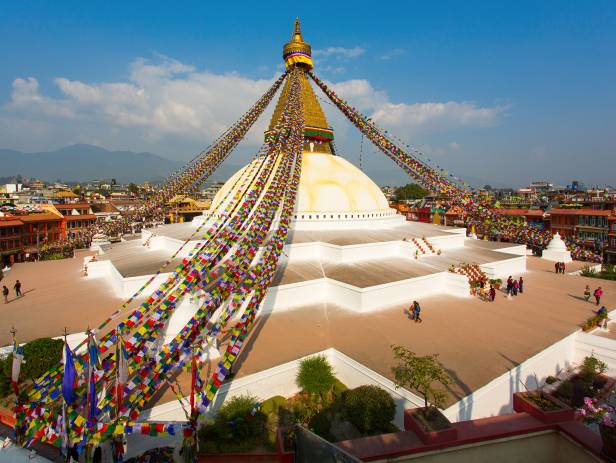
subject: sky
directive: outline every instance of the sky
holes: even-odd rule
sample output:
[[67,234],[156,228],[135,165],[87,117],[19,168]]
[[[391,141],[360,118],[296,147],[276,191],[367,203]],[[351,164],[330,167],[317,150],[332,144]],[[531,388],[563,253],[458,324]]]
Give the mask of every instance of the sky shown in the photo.
[[[177,160],[190,160],[252,105],[283,70],[281,48],[291,35],[294,18],[299,15],[305,40],[312,44],[316,73],[362,112],[442,168],[476,184],[499,186],[521,186],[542,178],[564,186],[575,179],[588,184],[616,184],[616,4],[613,0],[516,2],[463,1],[337,2],[161,2],[16,1],[4,0],[0,13],[0,147],[30,152],[51,150],[75,143],[90,143],[110,149],[146,151]],[[404,184],[408,179],[396,166],[361,138],[350,124],[328,104],[323,102],[340,154],[358,166],[361,152],[362,169],[381,185]],[[240,167],[257,151],[271,112],[266,113],[227,162]]]

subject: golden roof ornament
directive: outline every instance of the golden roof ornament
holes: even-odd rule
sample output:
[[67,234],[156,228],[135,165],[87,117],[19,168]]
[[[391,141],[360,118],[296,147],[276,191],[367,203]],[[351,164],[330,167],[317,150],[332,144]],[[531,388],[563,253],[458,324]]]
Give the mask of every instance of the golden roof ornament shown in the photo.
[[311,57],[311,46],[302,39],[301,30],[299,18],[295,18],[294,31],[289,42],[283,46],[283,57],[287,69],[297,66],[305,67],[308,69],[313,69],[313,63]]

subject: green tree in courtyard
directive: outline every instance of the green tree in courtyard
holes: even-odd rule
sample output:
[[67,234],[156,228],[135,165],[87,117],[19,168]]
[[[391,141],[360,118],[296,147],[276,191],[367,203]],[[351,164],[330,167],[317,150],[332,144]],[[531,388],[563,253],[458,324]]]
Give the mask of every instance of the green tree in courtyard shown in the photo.
[[426,409],[430,404],[435,407],[441,407],[449,394],[445,391],[434,386],[439,385],[446,387],[452,383],[452,379],[446,371],[444,367],[438,359],[438,354],[420,356],[404,347],[394,345],[392,348],[395,360],[399,363],[391,369],[394,376],[394,382],[397,387],[417,391],[424,399]]

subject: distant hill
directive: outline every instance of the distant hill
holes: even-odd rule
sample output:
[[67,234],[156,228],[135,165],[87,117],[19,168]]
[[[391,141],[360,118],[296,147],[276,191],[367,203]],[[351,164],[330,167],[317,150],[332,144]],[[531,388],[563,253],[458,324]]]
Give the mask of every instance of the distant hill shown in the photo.
[[53,151],[34,153],[26,153],[5,149],[0,149],[0,174],[3,178],[18,175],[37,178],[46,181],[53,181],[60,179],[67,182],[78,181],[82,182],[100,178],[114,178],[121,183],[151,181],[157,181],[166,177],[185,163],[169,160],[148,152],[116,151],[110,151],[96,146],[84,144],[76,144]]

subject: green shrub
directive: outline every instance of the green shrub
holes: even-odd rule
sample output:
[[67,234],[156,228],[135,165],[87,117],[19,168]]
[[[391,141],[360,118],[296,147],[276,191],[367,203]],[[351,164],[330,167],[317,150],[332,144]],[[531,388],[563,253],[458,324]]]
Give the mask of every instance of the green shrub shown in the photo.
[[557,393],[561,396],[569,400],[570,400],[573,394],[573,385],[571,381],[570,380],[566,380],[561,383],[557,389]]
[[607,364],[601,361],[593,356],[588,356],[584,358],[582,365],[580,369],[580,375],[587,383],[591,383],[597,375],[604,373],[607,369]]
[[343,411],[345,418],[355,426],[360,432],[368,434],[376,433],[388,428],[389,423],[394,419],[396,410],[395,404],[393,398],[384,390],[376,386],[370,385],[365,385],[348,391],[344,394],[343,401]]
[[253,397],[246,395],[232,398],[223,405],[216,416],[214,423],[203,427],[199,430],[200,447],[202,452],[209,453],[223,453],[244,452],[253,450],[267,439],[265,424],[266,418],[262,411],[257,411],[253,416],[251,413],[258,401]]
[[280,407],[284,406],[287,401],[283,396],[279,395],[275,395],[274,397],[271,397],[263,402],[261,405],[261,410],[264,414],[268,415],[272,413],[278,413]]
[[348,387],[339,380],[335,378],[332,390],[332,394],[334,399],[336,399],[342,396],[344,392],[348,390]]
[[584,267],[584,268],[580,270],[580,275],[586,277],[596,277],[596,271],[594,268],[588,267]]
[[[62,355],[63,341],[49,338],[40,338],[26,344],[22,347],[25,363],[22,363],[20,375],[20,382],[27,380],[36,380],[50,369],[56,366],[60,363]],[[8,395],[12,391],[10,384],[13,356],[11,352],[5,359],[0,360],[0,398]]]
[[317,394],[322,395],[330,391],[334,384],[335,379],[332,367],[324,356],[315,356],[304,359],[300,362],[299,369],[296,379],[296,383],[302,390],[311,394]]
[[327,410],[323,410],[312,417],[310,422],[309,427],[314,433],[322,437],[327,440],[333,440],[330,432],[331,428],[330,414]]
[[556,383],[559,380],[555,377],[553,376],[549,376],[545,379],[545,383],[549,385]]

